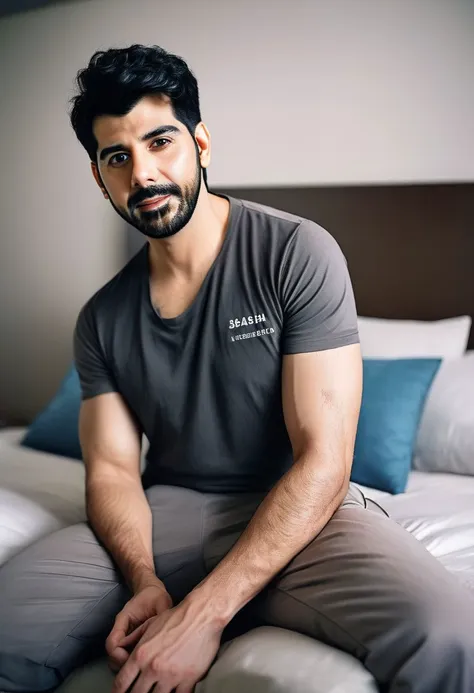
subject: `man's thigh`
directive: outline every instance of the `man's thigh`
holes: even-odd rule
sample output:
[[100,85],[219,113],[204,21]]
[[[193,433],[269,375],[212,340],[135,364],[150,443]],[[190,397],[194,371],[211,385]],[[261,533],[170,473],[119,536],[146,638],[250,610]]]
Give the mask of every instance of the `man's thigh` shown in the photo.
[[[238,540],[251,520],[257,509],[267,494],[254,492],[256,493],[224,494],[208,494],[205,500],[203,523],[203,544],[206,573],[212,571]],[[360,490],[354,484],[350,484],[350,488],[340,507],[360,507],[365,508],[368,502]],[[381,507],[373,505],[374,509],[383,514],[388,515]]]
[[205,494],[190,489],[168,486],[154,486],[147,491],[147,497],[152,511],[153,527],[153,549],[156,574],[163,581],[175,604],[179,603],[207,574],[204,559],[203,547],[204,520],[207,498]]
[[45,537],[12,558],[0,570],[0,690],[11,691],[30,690],[43,690],[58,684],[56,670],[68,672],[70,663],[80,664],[98,641],[105,639],[117,613],[125,602],[127,593],[107,552],[100,546],[88,525],[81,523],[61,530]]
[[[444,626],[454,639],[470,631],[474,616],[474,602],[471,596],[451,574],[408,532],[389,518],[380,507],[364,498],[355,486],[352,491],[317,537],[291,561],[270,585],[258,603],[258,613],[264,623],[294,630],[309,635],[346,651],[361,659],[379,682],[389,682],[396,671],[405,671],[404,675],[420,679],[434,653],[426,648],[426,657],[421,646],[428,633],[440,633]],[[420,652],[416,662],[413,655],[418,647]]]
[[[98,540],[88,524],[82,523],[61,530],[45,537],[12,558],[0,568],[0,690],[13,691],[46,689],[57,685],[64,676],[90,656],[102,653],[105,640],[112,627],[116,615],[131,596],[111,557]],[[204,577],[201,538],[202,494],[172,487],[154,487],[147,492],[153,519],[153,548],[157,574],[164,582],[174,600],[178,601]]]

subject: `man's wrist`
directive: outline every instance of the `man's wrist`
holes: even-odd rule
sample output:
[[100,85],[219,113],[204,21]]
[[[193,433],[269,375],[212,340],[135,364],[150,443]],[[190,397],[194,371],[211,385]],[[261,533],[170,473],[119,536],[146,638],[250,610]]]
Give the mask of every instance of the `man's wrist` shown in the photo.
[[153,570],[142,570],[131,577],[130,582],[130,586],[134,595],[141,591],[147,587],[151,586],[156,587],[162,587],[163,590],[166,591],[164,584],[160,581],[156,574]]
[[216,627],[222,630],[228,625],[239,609],[234,607],[227,595],[223,594],[218,590],[213,588],[212,581],[208,577],[191,591],[184,600],[192,603],[197,606],[199,611],[205,614],[208,621],[214,623]]

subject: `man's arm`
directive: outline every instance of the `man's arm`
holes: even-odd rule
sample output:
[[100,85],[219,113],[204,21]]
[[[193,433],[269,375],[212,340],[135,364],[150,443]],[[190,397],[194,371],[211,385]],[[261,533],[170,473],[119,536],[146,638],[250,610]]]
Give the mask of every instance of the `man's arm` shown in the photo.
[[152,522],[151,511],[142,487],[140,468],[141,434],[121,396],[114,391],[84,400],[81,407],[79,429],[81,445],[86,468],[86,503],[88,519],[99,538],[111,554],[133,592],[137,592],[148,584],[156,584],[152,547]]
[[294,452],[294,464],[267,495],[237,543],[212,572],[187,597],[194,605],[198,604],[211,620],[217,620],[224,627],[242,607],[260,592],[323,528],[340,505],[348,489],[362,390],[362,362],[359,344],[324,351],[285,355],[283,361],[283,404],[286,424]]

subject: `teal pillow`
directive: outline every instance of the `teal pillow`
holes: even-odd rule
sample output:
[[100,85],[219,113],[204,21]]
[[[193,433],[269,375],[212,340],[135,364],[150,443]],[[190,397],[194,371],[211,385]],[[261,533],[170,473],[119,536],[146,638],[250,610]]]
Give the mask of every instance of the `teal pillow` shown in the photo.
[[65,376],[56,394],[44,410],[34,419],[21,443],[25,447],[82,460],[82,454],[79,440],[78,425],[81,400],[81,394],[79,378],[76,370],[73,366]]
[[417,433],[426,398],[442,359],[364,359],[363,366],[364,381],[361,408],[356,438],[351,480],[357,483],[394,494],[402,493],[406,487],[412,462]]

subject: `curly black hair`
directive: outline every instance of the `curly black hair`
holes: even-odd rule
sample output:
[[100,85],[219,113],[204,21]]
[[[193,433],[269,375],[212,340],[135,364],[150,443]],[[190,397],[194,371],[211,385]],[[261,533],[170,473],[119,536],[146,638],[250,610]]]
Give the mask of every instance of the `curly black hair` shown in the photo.
[[[70,121],[77,137],[86,150],[91,160],[97,164],[97,142],[93,132],[93,120],[100,115],[124,115],[130,111],[140,99],[149,94],[157,93],[169,96],[175,117],[186,126],[193,138],[196,126],[201,120],[198,84],[196,79],[184,59],[167,51],[157,45],[149,46],[134,44],[126,48],[112,48],[106,51],[97,51],[91,58],[87,67],[77,72],[76,83],[80,92],[71,99]],[[206,184],[206,170],[203,171]]]

